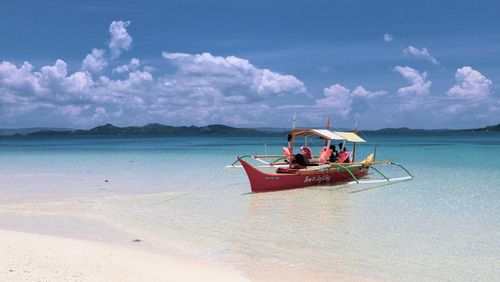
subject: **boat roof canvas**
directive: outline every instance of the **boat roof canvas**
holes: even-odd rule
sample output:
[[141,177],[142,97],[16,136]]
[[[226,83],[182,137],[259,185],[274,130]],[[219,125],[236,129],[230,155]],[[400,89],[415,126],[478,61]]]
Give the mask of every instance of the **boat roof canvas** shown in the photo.
[[299,136],[316,135],[329,140],[338,140],[342,141],[347,139],[343,137],[338,135],[331,131],[326,129],[309,129],[307,130],[301,130],[297,131],[296,135]]
[[357,143],[362,142],[366,142],[366,141],[353,132],[342,132],[334,131],[335,134],[339,136],[343,137],[343,139],[349,142],[353,142]]
[[325,129],[312,129],[312,131],[316,133],[318,135],[325,137],[330,140],[343,140],[347,139],[329,130]]

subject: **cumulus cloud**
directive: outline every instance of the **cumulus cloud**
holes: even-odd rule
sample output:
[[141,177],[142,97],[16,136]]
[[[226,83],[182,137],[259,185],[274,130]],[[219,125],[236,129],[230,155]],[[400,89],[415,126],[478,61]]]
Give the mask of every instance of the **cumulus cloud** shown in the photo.
[[[132,116],[142,112],[137,102],[139,98],[148,100],[149,105],[155,105],[154,95],[149,93],[154,93],[155,81],[151,73],[143,70],[132,71],[123,79],[113,80],[104,75],[94,78],[88,71],[77,71],[70,74],[66,63],[62,60],[57,60],[53,65],[43,66],[38,70],[26,63],[19,67],[9,62],[3,62],[0,66],[0,101],[6,111],[1,113],[0,118],[3,114],[16,115],[27,114],[37,116],[38,121],[48,117],[54,120],[70,120],[66,121],[71,124],[80,124],[87,125],[95,122],[102,123],[108,118],[116,117],[118,113],[125,111],[131,115],[129,122],[133,120]],[[31,105],[26,111],[25,105]],[[106,109],[104,112],[98,108]]]
[[94,48],[91,53],[87,55],[84,59],[82,63],[82,70],[88,71],[91,72],[98,73],[104,69],[108,64],[108,63],[104,56],[105,55],[105,51],[101,49],[98,49]]
[[[257,113],[256,109],[264,109],[269,106],[262,103],[265,99],[286,94],[306,94],[306,89],[302,81],[291,75],[277,73],[268,69],[257,67],[245,59],[233,56],[223,57],[205,53],[200,54],[172,53],[163,52],[163,56],[167,62],[176,68],[175,73],[160,77],[155,91],[158,95],[158,104],[167,103],[175,109],[168,112],[169,117],[191,120],[195,117],[205,121],[211,120],[222,121],[231,116],[243,123],[243,119],[236,118],[243,112],[248,113]],[[194,111],[197,115],[191,115]],[[247,122],[252,119],[246,118]]]
[[350,106],[352,99],[352,95],[349,89],[339,84],[336,84],[326,88],[323,91],[325,98],[320,99],[316,100],[316,106],[324,108],[329,108],[343,116],[349,114],[350,110]]
[[58,60],[51,66],[44,66],[38,71],[34,71],[33,66],[26,62],[18,68],[16,65],[5,61],[0,64],[0,88],[3,93],[9,93],[18,96],[30,96],[30,100],[42,99],[46,101],[50,100],[55,101],[59,101],[65,98],[61,93],[75,93],[88,88],[93,84],[92,78],[88,72],[76,72],[68,76],[67,73],[67,64],[62,60]]
[[176,53],[171,53],[163,52],[163,57],[173,65],[177,67],[177,71],[175,75],[171,76],[165,81],[166,85],[177,88],[182,92],[187,92],[197,97],[209,95],[218,97],[228,101],[239,102],[247,102],[253,100],[258,100],[274,94],[293,93],[306,93],[306,89],[302,81],[291,75],[286,75],[275,72],[268,69],[262,69],[255,66],[247,60],[233,56],[223,57],[219,56],[215,56],[209,53],[196,54]]
[[140,60],[136,58],[132,58],[129,64],[122,65],[117,67],[112,70],[113,73],[124,73],[136,70],[139,68],[140,64]]
[[427,80],[427,72],[420,73],[416,70],[412,68],[407,66],[403,67],[399,66],[395,66],[394,70],[402,75],[405,79],[411,83],[411,85],[406,87],[399,88],[397,92],[401,95],[406,95],[415,94],[421,96],[430,94],[429,93],[432,82],[433,81]]
[[[0,63],[0,101],[2,108],[0,119],[5,121],[7,116],[14,118],[22,116],[39,116],[38,121],[49,120],[64,120],[73,126],[85,126],[114,121],[127,124],[171,120],[191,123],[226,122],[228,116],[235,118],[231,124],[249,122],[253,114],[260,113],[267,107],[262,101],[271,96],[296,93],[303,94],[306,90],[303,83],[292,75],[281,74],[268,69],[256,67],[247,60],[233,56],[227,57],[214,56],[208,53],[199,54],[163,53],[166,60],[176,68],[172,73],[154,74],[149,67],[142,66],[139,59],[133,58],[129,64],[116,67],[113,72],[122,74],[119,79],[89,71],[92,64],[87,59],[81,71],[70,72],[64,60],[58,60],[52,65],[43,66],[38,69],[27,62],[19,66],[6,61]],[[241,116],[241,112],[252,112],[252,115],[245,114],[246,119]],[[93,57],[100,57],[94,51]]]
[[420,49],[413,46],[408,46],[407,48],[403,49],[403,52],[406,54],[415,56],[415,57],[427,60],[436,65],[439,65],[439,63],[430,53],[426,47],[424,47]]
[[[41,83],[39,78],[40,74],[35,75],[32,73],[34,68],[30,63],[24,62],[19,68],[15,65],[7,61],[3,61],[0,65],[0,87],[2,94],[0,97],[6,99],[8,94],[15,92],[22,96],[32,94],[39,95],[43,95],[45,90]],[[11,100],[15,97],[10,97]]]
[[386,33],[383,36],[383,40],[386,42],[392,42],[394,38],[392,34]]
[[363,86],[358,86],[352,91],[345,87],[339,84],[336,84],[329,87],[325,88],[323,92],[325,97],[317,100],[315,106],[321,108],[326,108],[330,110],[334,113],[345,117],[351,113],[355,105],[366,105],[366,102],[371,99],[377,97],[382,96],[388,93],[385,91],[376,91],[374,92],[366,90]]
[[111,38],[108,46],[110,50],[112,58],[116,58],[120,56],[123,50],[129,50],[131,46],[132,42],[132,37],[128,33],[126,28],[130,25],[130,21],[113,21],[109,27],[109,31]]
[[[128,33],[126,29],[130,24],[130,22],[118,21],[114,21],[109,25],[109,30],[111,37],[108,45],[110,50],[111,59],[116,59],[121,55],[122,51],[130,49],[132,41],[132,37]],[[82,70],[97,74],[107,67],[109,62],[106,53],[103,49],[93,48],[91,53],[87,54],[82,63]],[[116,68],[112,71],[117,73],[126,72],[136,69],[139,63],[138,59],[134,58],[129,65],[124,65]]]
[[456,71],[455,77],[456,85],[449,89],[447,93],[450,97],[454,97],[468,99],[483,99],[489,96],[491,92],[490,88],[492,81],[487,78],[482,74],[480,72],[473,69],[469,66],[464,66]]

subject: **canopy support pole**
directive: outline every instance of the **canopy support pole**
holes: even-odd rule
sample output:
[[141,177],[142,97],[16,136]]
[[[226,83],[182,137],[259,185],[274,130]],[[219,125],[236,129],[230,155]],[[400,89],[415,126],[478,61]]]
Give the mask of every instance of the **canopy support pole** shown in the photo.
[[[352,158],[351,162],[355,162],[356,151],[357,143],[355,142],[353,142],[353,151]],[[354,132],[357,136],[358,132],[358,125],[356,121],[355,130],[354,128]]]
[[290,148],[289,146],[289,151],[292,156],[292,160],[290,160],[289,165],[290,169],[292,167],[293,161],[292,162],[294,154],[293,150],[294,146],[295,133],[296,121],[296,113],[294,112],[292,123],[291,137]]

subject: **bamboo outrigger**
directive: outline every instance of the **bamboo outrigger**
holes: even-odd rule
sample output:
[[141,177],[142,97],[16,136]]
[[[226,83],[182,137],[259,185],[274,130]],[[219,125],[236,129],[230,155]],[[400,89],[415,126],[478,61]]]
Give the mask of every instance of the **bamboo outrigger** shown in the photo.
[[[357,130],[349,132],[330,131],[328,121],[326,129],[295,129],[295,120],[289,136],[288,146],[282,148],[285,155],[266,155],[238,156],[236,162],[225,168],[243,168],[248,176],[252,192],[266,192],[306,187],[318,185],[355,184],[389,184],[413,179],[413,175],[400,164],[388,160],[375,162],[376,150],[360,162],[355,162],[356,143],[367,142],[357,134]],[[338,162],[331,161],[330,157],[332,153],[330,146],[331,141],[341,141],[344,149],[347,142],[353,143],[353,156],[339,156]],[[375,165],[396,165],[406,172],[407,176],[394,178],[390,178],[383,174]],[[307,144],[308,136],[315,136],[325,140],[325,145],[317,156],[313,156]],[[293,155],[295,139],[300,136],[306,137],[306,146],[301,147],[301,154]],[[384,179],[362,180],[368,173],[370,168]],[[261,165],[253,166],[249,164],[248,159],[258,161]],[[263,171],[262,168],[271,168],[276,170],[271,172]],[[242,165],[237,165],[238,161]]]

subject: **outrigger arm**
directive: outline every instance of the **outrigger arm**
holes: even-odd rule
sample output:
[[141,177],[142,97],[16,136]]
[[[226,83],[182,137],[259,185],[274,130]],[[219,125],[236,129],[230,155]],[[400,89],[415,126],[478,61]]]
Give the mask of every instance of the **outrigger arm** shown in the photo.
[[[260,168],[286,167],[290,165],[286,162],[279,162],[286,159],[287,158],[282,155],[244,155],[239,157],[240,159],[249,158],[250,158],[262,163],[264,165],[256,166]],[[239,162],[239,158],[232,163],[232,164],[225,167],[227,169],[237,169],[244,168],[240,165],[235,165]],[[275,160],[268,162],[264,160],[263,161],[263,157],[264,159],[275,158]]]
[[[406,168],[399,164],[391,161],[385,161],[381,162],[378,162],[362,163],[363,166],[366,166],[372,169],[382,176],[385,179],[367,180],[361,180],[361,181],[351,174],[351,178],[352,177],[354,181],[349,182],[348,185],[359,184],[373,184],[382,183],[391,184],[393,183],[405,181],[413,179],[414,177]],[[408,175],[403,177],[391,178],[389,178],[385,175],[378,169],[373,165],[375,164],[385,164],[394,165],[399,167],[405,171]]]

